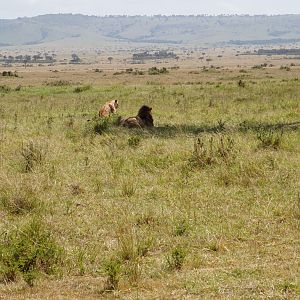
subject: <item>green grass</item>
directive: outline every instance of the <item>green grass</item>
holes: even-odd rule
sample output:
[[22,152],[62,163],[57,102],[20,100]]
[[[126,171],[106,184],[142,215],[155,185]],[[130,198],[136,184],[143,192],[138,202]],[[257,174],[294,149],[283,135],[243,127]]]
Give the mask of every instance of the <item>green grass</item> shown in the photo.
[[[37,285],[30,290],[24,287],[26,295],[40,295],[63,290],[68,297],[95,297],[104,292],[107,297],[117,296],[129,299],[159,297],[172,298],[175,292],[178,297],[250,298],[294,298],[299,296],[299,264],[296,260],[299,246],[300,111],[299,100],[300,82],[293,80],[259,80],[254,84],[247,80],[244,88],[239,87],[236,81],[225,80],[217,84],[178,85],[94,86],[79,93],[74,93],[75,86],[59,84],[54,86],[25,87],[18,91],[0,92],[0,200],[1,251],[7,255],[0,257],[0,265],[7,262],[8,253],[18,245],[27,219],[37,217],[43,220],[51,240],[43,241],[61,249],[64,260],[59,272],[45,272],[35,260],[33,271],[24,280]],[[93,118],[101,104],[110,99],[119,99],[120,105],[118,112],[121,116],[135,115],[142,104],[151,105],[156,128],[147,131],[118,128],[112,120],[105,123]],[[22,278],[11,276],[16,281],[14,289],[0,283],[0,294],[12,297],[20,296]],[[71,290],[69,280],[78,282],[85,277],[87,289]],[[18,229],[9,244],[5,244],[5,232],[14,232]],[[26,260],[31,253],[24,250],[21,255]],[[56,261],[49,261],[48,268],[56,267]],[[36,271],[40,276],[38,282],[34,282]]]

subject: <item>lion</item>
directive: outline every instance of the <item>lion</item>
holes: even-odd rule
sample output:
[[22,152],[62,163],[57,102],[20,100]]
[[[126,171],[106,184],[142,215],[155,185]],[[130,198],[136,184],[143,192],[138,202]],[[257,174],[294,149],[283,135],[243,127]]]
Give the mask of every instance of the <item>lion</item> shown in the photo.
[[105,103],[106,104],[102,106],[99,111],[99,116],[102,117],[106,117],[110,116],[110,114],[116,113],[117,109],[119,105],[118,100],[112,100],[112,101]]
[[133,117],[130,117],[125,119],[121,119],[120,121],[120,125],[125,127],[132,128],[143,128],[148,127],[146,128],[152,127],[154,126],[153,119],[151,111],[152,111],[152,108],[148,106],[144,105],[139,109],[137,116]]

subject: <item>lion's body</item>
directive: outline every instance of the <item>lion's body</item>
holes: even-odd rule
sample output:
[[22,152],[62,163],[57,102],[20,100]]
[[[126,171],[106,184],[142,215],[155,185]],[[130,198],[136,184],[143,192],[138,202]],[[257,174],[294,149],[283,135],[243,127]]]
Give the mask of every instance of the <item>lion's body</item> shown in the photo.
[[149,107],[144,105],[140,109],[137,116],[133,117],[130,117],[125,119],[121,119],[120,124],[121,125],[125,127],[132,128],[139,128],[152,127],[154,126],[153,122],[153,118],[151,112],[152,108]]
[[118,100],[113,100],[109,102],[108,102],[100,108],[99,112],[99,116],[102,117],[107,117],[116,112],[119,105]]

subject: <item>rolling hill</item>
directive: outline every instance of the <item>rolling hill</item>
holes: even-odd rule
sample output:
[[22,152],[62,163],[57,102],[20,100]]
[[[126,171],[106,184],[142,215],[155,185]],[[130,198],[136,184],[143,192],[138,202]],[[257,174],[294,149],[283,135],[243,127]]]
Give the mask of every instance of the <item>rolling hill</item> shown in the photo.
[[67,14],[53,14],[27,18],[21,18],[10,20],[0,19],[0,47],[27,45],[40,45],[58,43],[67,45],[71,42],[85,47],[94,46],[99,46],[105,43],[143,44],[147,43],[158,44],[213,46],[236,45],[289,43],[300,41],[300,15],[256,16],[180,16],[110,16],[102,17]]

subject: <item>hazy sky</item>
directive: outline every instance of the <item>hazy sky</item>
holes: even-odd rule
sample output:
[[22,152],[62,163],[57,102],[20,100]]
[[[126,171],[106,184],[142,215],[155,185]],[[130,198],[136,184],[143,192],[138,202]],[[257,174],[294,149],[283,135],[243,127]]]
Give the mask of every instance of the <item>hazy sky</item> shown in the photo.
[[293,14],[300,13],[300,0],[246,0],[203,0],[111,0],[0,0],[0,18],[13,18],[27,16],[33,16],[50,13],[79,13],[91,15],[113,15],[118,14],[135,15],[139,14],[143,15],[164,14],[168,15],[177,14]]

